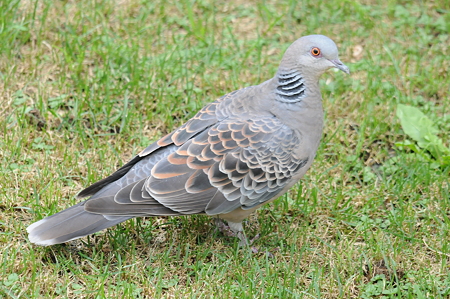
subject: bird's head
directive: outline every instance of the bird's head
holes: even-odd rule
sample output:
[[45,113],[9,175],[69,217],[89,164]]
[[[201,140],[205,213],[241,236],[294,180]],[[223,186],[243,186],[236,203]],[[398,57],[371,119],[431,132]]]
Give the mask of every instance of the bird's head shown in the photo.
[[311,75],[317,78],[326,71],[332,68],[336,68],[348,74],[350,73],[349,68],[340,61],[336,44],[328,37],[321,35],[308,35],[300,38],[293,43],[287,50],[284,56],[280,67],[284,69],[297,69],[304,75]]

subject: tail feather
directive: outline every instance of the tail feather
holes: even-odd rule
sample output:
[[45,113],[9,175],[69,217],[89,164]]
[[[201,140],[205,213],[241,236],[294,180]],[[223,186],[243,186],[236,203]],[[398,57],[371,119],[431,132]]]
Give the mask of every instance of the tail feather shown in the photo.
[[26,229],[29,234],[29,240],[33,243],[44,246],[57,244],[80,238],[85,236],[115,225],[131,218],[130,216],[114,217],[107,217],[107,218],[100,214],[96,214],[85,211],[84,206],[85,201],[51,216],[45,218],[32,224]]

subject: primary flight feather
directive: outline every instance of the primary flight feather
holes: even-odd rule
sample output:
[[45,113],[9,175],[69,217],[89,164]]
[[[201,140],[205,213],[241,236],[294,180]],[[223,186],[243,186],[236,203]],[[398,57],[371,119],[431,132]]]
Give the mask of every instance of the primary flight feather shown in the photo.
[[90,198],[67,209],[34,223],[27,228],[30,242],[46,246],[70,241],[96,232],[135,217],[146,216],[168,216],[205,214],[226,220],[231,230],[244,242],[242,220],[261,206],[279,197],[301,179],[313,162],[322,133],[323,123],[322,99],[319,87],[319,77],[329,68],[337,68],[349,74],[349,69],[339,60],[337,47],[331,39],[322,35],[310,35],[298,39],[286,50],[277,72],[273,78],[258,85],[231,92],[206,106],[182,126],[149,146],[110,176],[95,183],[78,194],[78,198]]

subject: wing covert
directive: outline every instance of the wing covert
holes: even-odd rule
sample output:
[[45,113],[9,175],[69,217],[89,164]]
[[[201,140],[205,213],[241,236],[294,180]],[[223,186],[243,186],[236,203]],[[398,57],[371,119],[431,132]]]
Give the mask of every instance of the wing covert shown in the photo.
[[154,198],[163,205],[182,214],[191,214],[205,212],[210,215],[221,214],[230,212],[237,208],[249,209],[274,197],[281,191],[296,172],[307,163],[309,157],[297,157],[294,153],[294,147],[300,143],[299,135],[290,129],[275,118],[267,116],[256,120],[245,120],[227,119],[212,126],[187,141],[173,153],[162,160],[153,167],[151,176],[144,184],[143,188]]

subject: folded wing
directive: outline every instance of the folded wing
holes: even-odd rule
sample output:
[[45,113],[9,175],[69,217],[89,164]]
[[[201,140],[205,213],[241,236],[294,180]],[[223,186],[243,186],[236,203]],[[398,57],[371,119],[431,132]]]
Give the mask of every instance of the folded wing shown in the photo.
[[[300,143],[299,136],[276,118],[269,116],[260,117],[256,120],[249,119],[245,120],[228,118],[203,128],[198,123],[208,123],[208,118],[202,116],[191,122],[156,143],[163,149],[160,159],[155,163],[151,163],[151,156],[161,154],[161,149],[144,150],[140,155],[145,154],[146,158],[135,164],[120,181],[126,181],[129,175],[134,177],[112,195],[102,191],[84,204],[86,211],[99,214],[119,216],[171,215],[182,215],[204,213],[211,215],[227,213],[237,208],[249,209],[275,197],[286,185],[295,173],[308,162],[307,157],[298,157],[293,154],[294,147]],[[147,178],[137,174],[142,168],[146,168]]]

